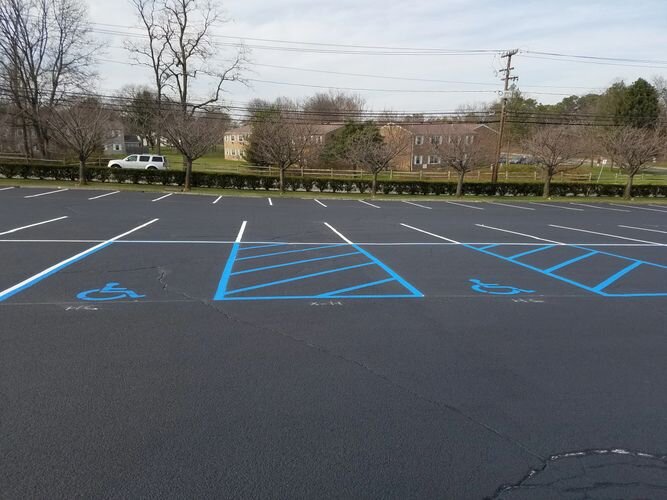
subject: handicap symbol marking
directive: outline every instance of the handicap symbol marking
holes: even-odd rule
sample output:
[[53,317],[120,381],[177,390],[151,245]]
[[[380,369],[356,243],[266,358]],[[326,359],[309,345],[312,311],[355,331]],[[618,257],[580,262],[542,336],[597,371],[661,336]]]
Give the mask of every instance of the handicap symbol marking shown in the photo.
[[535,291],[522,289],[516,287],[503,285],[484,283],[481,280],[475,279],[468,280],[473,283],[472,289],[477,292],[495,295],[516,295],[524,293],[526,294],[535,293]]
[[108,282],[103,288],[84,291],[77,294],[77,299],[88,301],[110,301],[124,299],[124,298],[137,299],[145,297],[145,295],[141,295],[129,289],[119,287],[119,283],[115,282]]

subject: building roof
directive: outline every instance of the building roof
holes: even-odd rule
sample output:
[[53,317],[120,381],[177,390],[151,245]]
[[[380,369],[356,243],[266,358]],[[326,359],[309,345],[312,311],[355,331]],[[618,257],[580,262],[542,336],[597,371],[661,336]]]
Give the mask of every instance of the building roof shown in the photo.
[[252,132],[252,128],[250,125],[247,125],[243,126],[228,130],[225,133],[225,135],[242,135],[249,134]]
[[415,135],[422,135],[427,136],[442,135],[457,134],[455,135],[472,134],[477,133],[482,128],[496,132],[487,125],[483,124],[452,122],[442,122],[440,123],[408,124],[399,124],[401,123],[391,124],[401,127]]
[[[325,135],[330,133],[342,127],[342,124],[317,124],[313,126],[313,134],[320,135]],[[252,133],[252,126],[250,125],[243,126],[228,130],[225,133],[225,135],[248,135]]]

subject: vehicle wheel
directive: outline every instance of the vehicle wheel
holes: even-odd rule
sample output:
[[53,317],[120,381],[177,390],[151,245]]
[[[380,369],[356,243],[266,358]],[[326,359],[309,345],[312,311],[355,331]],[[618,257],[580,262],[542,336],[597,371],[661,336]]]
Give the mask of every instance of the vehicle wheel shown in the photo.
[[147,167],[147,170],[156,170],[158,169],[154,166],[151,166]]
[[112,164],[110,168],[117,168],[117,169],[121,168],[121,166],[117,164]]

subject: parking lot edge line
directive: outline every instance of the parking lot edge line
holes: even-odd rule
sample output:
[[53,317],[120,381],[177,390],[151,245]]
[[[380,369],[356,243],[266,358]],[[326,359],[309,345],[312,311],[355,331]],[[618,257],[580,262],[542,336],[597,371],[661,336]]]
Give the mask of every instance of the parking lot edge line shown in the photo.
[[63,269],[95,253],[112,244],[117,240],[144,228],[160,220],[156,218],[148,222],[134,228],[126,232],[116,236],[62,261],[11,287],[5,290],[0,292],[0,302],[1,302],[15,295]]
[[60,217],[32,224],[16,228],[4,232],[0,232],[0,236],[17,232],[21,230],[30,228],[38,226],[68,218],[68,216],[63,216],[61,217]]
[[570,227],[551,224],[549,224],[550,227],[586,233],[609,237],[614,238],[641,243],[649,244],[657,246],[667,246],[667,244],[664,244],[656,242],[626,237],[605,233]]

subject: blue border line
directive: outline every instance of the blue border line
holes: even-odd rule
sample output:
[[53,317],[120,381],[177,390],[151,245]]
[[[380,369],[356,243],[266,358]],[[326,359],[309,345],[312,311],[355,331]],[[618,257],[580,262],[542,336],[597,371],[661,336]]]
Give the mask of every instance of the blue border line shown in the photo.
[[350,245],[355,248],[366,256],[380,267],[413,294],[414,297],[418,297],[421,298],[425,295],[417,289],[400,276],[394,271],[378,259],[368,252],[356,244]]
[[590,257],[599,253],[596,251],[592,251],[590,252],[566,261],[545,270],[548,272],[552,272],[566,267],[570,265]]
[[309,296],[273,296],[263,297],[259,296],[247,297],[226,297],[218,301],[258,301],[281,300],[294,300],[341,299],[398,299],[415,298],[415,296],[411,294],[393,294],[391,295],[356,295],[330,296],[324,297],[308,295]]
[[214,296],[214,300],[222,300],[225,296],[226,290],[231,274],[233,268],[234,262],[239,250],[240,243],[236,242],[233,246],[218,285],[216,292]]
[[548,246],[541,247],[524,252],[508,257],[511,260],[518,259],[522,257],[543,251],[552,248],[559,246],[557,245],[546,245]]
[[45,279],[70,266],[88,257],[113,244],[115,242],[111,241],[96,248],[87,251],[76,259],[66,263],[37,278],[14,290],[3,295],[0,295],[0,303],[19,293],[31,287]]

